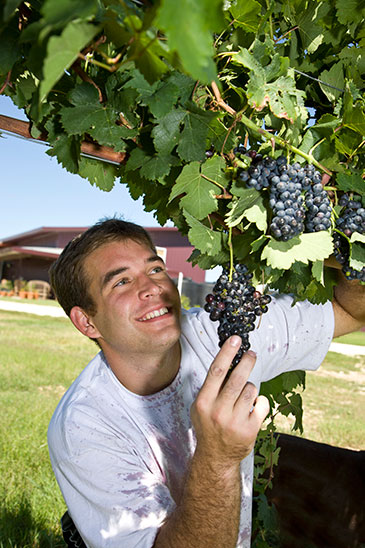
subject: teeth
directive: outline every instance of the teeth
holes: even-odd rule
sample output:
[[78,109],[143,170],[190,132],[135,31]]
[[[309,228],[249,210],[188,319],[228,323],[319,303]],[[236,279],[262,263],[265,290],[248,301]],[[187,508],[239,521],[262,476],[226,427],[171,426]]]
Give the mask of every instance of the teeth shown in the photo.
[[162,316],[168,313],[168,309],[166,307],[162,307],[161,309],[153,311],[154,312],[149,313],[140,320],[140,321],[144,321],[160,316]]

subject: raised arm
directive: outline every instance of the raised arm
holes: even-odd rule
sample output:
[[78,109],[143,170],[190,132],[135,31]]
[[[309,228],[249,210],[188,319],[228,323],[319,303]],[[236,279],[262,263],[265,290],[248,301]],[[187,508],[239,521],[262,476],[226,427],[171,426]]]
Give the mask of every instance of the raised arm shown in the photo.
[[335,288],[333,304],[335,317],[335,324],[334,337],[336,337],[359,329],[365,325],[365,286],[356,281],[348,281],[343,274],[339,270],[338,275],[339,279],[338,284]]
[[235,336],[228,339],[213,362],[206,379],[192,408],[191,415],[197,439],[197,445],[186,480],[183,496],[176,509],[160,530],[153,548],[210,548],[214,546],[222,546],[232,548],[236,546],[239,529],[241,496],[240,461],[252,451],[260,427],[269,410],[268,400],[260,395],[257,399],[257,390],[247,380],[255,362],[255,356],[249,350],[224,384],[224,380],[230,364],[240,344],[240,338]]

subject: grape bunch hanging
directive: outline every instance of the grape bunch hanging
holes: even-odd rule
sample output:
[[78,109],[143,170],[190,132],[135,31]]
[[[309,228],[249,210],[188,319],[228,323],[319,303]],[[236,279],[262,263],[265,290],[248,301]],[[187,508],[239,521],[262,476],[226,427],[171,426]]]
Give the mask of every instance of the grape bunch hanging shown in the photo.
[[[246,151],[244,145],[240,144],[234,150],[235,155],[239,156],[243,155],[251,157],[251,165],[246,169],[240,170],[238,174],[238,180],[245,183],[246,187],[268,192],[269,206],[272,213],[270,227],[270,235],[277,240],[285,242],[305,232],[309,233],[329,230],[332,225],[332,206],[330,198],[327,192],[323,187],[321,173],[312,165],[308,164],[302,165],[297,162],[290,165],[284,156],[280,156],[276,159],[265,157],[252,150]],[[365,235],[365,209],[362,205],[361,197],[355,193],[350,196],[346,192],[339,201],[339,205],[343,207],[335,223],[335,229],[332,234],[334,245],[334,254],[339,263],[343,265],[342,271],[349,280],[357,279],[365,283],[365,267],[360,272],[349,265],[350,250],[349,239],[354,232]]]
[[[248,169],[240,171],[238,180],[246,183],[247,188],[254,188],[259,191],[267,188],[269,192],[269,205],[272,211],[272,218],[270,226],[270,234],[279,241],[287,241],[304,232],[316,232],[329,229],[331,225],[331,216],[332,208],[328,193],[323,188],[321,181],[321,175],[310,163],[302,166],[297,162],[289,166],[285,157],[281,156],[276,159],[269,157],[263,157],[254,151],[249,151],[252,162]],[[245,149],[239,146],[235,150],[236,154],[246,154]]]
[[351,197],[346,192],[339,201],[339,205],[343,207],[341,215],[336,221],[336,227],[340,232],[335,231],[333,234],[334,248],[334,255],[338,262],[343,265],[342,270],[345,276],[350,280],[359,280],[365,283],[365,267],[360,271],[356,270],[350,266],[349,261],[350,246],[348,240],[355,231],[361,234],[365,234],[365,209],[362,205],[360,197],[355,194]]
[[234,268],[231,281],[229,275],[229,271],[225,268],[215,284],[211,293],[206,296],[206,303],[204,308],[209,313],[211,321],[219,321],[218,331],[219,343],[220,348],[228,338],[233,335],[239,335],[241,338],[241,345],[232,363],[232,368],[238,364],[244,354],[250,347],[249,336],[249,332],[255,329],[255,324],[256,318],[260,316],[268,310],[268,305],[272,298],[268,295],[263,295],[253,287],[251,283],[252,275],[245,265],[237,264]]

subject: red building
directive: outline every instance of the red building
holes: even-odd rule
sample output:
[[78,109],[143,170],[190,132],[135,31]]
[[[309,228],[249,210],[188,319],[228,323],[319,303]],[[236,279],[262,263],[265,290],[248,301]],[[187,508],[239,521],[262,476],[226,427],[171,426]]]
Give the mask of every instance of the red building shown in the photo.
[[[0,279],[5,278],[11,280],[21,279],[26,280],[41,280],[48,281],[48,270],[51,264],[59,255],[67,243],[77,235],[85,231],[89,227],[42,227],[0,240]],[[178,278],[179,272],[183,274],[184,278],[189,278],[195,282],[202,283],[205,279],[205,272],[197,266],[193,267],[191,263],[187,260],[193,249],[186,236],[181,235],[176,228],[171,227],[146,228],[158,250],[165,259],[168,271],[172,278]]]

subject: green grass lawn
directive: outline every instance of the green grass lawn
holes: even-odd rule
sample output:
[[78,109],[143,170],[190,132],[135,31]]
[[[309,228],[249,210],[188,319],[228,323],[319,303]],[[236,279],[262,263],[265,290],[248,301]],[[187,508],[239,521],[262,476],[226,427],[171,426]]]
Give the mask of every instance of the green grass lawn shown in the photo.
[[334,342],[357,345],[365,345],[365,331],[359,331],[357,332],[351,333],[334,339]]
[[[44,317],[0,310],[0,434],[0,494],[1,500],[0,523],[0,548],[55,548],[64,546],[58,521],[65,509],[65,504],[59,491],[49,461],[46,436],[49,420],[62,394],[97,351],[96,345],[81,335],[71,324],[68,319]],[[307,390],[303,393],[305,437],[345,447],[364,449],[365,430],[364,409],[365,398],[364,391],[365,359],[351,358],[329,352],[321,371],[307,375]],[[281,431],[290,431],[291,422],[289,417],[281,426]]]
[[[318,371],[306,373],[306,388],[302,394],[304,411],[303,415],[304,437],[320,442],[352,449],[365,449],[365,356],[354,358],[329,351],[324,362]],[[293,421],[280,417],[276,424],[280,431],[293,434],[291,429]]]
[[32,315],[0,311],[0,414],[2,418],[0,425],[0,494],[1,500],[0,525],[0,548],[40,548],[64,546],[58,521],[66,507],[59,491],[50,466],[46,438],[47,427],[52,414],[62,394],[97,350],[95,345],[76,331],[67,319],[43,317]]

